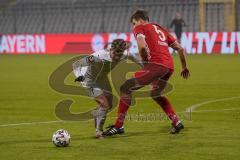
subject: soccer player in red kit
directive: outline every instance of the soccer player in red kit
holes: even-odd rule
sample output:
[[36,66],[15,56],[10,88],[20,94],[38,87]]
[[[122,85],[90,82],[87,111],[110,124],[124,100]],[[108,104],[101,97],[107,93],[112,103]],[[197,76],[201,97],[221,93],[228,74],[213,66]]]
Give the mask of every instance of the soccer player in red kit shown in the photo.
[[121,97],[118,110],[118,114],[117,119],[114,125],[110,126],[108,130],[104,132],[104,136],[111,136],[116,134],[120,134],[124,133],[123,123],[128,109],[131,104],[131,92],[144,86],[149,84],[152,86],[151,95],[152,99],[162,108],[172,122],[172,128],[170,133],[175,134],[180,132],[184,127],[182,123],[177,116],[174,111],[172,106],[167,98],[161,94],[174,70],[173,60],[169,52],[169,47],[170,47],[178,51],[178,52],[182,66],[181,76],[186,79],[190,76],[190,74],[186,64],[185,54],[184,50],[175,38],[166,30],[159,25],[149,22],[148,12],[143,10],[138,10],[131,16],[131,23],[133,24],[134,28],[133,32],[137,41],[139,53],[142,59],[144,66],[141,70],[135,73],[135,77],[126,81],[120,88],[121,93]]

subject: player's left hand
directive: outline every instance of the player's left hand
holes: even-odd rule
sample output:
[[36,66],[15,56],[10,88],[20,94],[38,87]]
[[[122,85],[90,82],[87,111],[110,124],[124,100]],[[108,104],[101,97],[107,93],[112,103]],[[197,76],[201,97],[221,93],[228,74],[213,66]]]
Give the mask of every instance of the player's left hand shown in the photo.
[[80,82],[84,81],[85,77],[81,75],[82,76],[77,77],[75,80],[75,82]]
[[190,73],[188,69],[189,68],[183,68],[182,73],[181,71],[181,75],[184,79],[188,79],[190,75]]

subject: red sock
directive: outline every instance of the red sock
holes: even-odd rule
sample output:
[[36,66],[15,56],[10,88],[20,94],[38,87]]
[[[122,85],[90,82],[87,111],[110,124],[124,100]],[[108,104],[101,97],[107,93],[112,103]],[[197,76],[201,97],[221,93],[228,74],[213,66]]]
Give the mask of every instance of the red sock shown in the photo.
[[168,99],[164,96],[161,97],[157,97],[153,99],[161,106],[161,107],[170,119],[172,122],[174,126],[178,125],[176,124],[180,122],[171,105]]
[[118,108],[118,112],[117,119],[114,126],[117,128],[121,128],[123,125],[125,118],[126,114],[131,103],[131,99],[132,98],[128,97],[127,98],[122,96],[120,100],[119,106]]

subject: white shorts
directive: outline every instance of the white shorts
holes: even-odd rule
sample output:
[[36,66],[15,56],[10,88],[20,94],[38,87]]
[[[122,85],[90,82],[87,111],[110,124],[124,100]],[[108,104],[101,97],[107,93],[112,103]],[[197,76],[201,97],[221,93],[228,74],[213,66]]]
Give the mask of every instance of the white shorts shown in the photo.
[[95,98],[99,96],[105,92],[107,92],[111,93],[112,91],[112,89],[110,83],[108,79],[106,79],[102,81],[99,81],[93,84],[89,84],[89,83],[82,82],[82,86],[85,88],[89,95],[91,97]]
[[85,87],[87,92],[88,92],[89,96],[95,98],[99,96],[105,92],[100,88],[94,87]]

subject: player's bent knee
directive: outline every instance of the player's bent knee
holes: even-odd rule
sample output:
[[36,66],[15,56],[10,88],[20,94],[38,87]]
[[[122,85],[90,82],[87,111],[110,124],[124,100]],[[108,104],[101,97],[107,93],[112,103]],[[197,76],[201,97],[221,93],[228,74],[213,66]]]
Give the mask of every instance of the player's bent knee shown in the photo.
[[157,96],[157,92],[151,91],[150,96],[153,98]]
[[105,108],[108,108],[109,107],[109,103],[106,99],[102,97],[97,97],[99,98],[95,98],[95,99],[100,105],[101,106]]
[[112,108],[112,103],[107,101],[103,101],[101,104],[101,106],[109,110]]
[[150,94],[150,95],[154,101],[158,101],[158,99],[162,97],[161,92],[156,92],[152,91]]
[[136,81],[133,77],[132,79],[129,79],[126,81],[125,82],[120,88],[121,93],[123,93],[130,94],[131,92],[131,88],[132,88],[136,85]]
[[101,104],[101,106],[105,108],[109,108],[110,106],[108,102],[106,101],[102,101]]
[[128,91],[128,89],[125,84],[124,84],[120,86],[120,92],[123,93],[127,93]]

